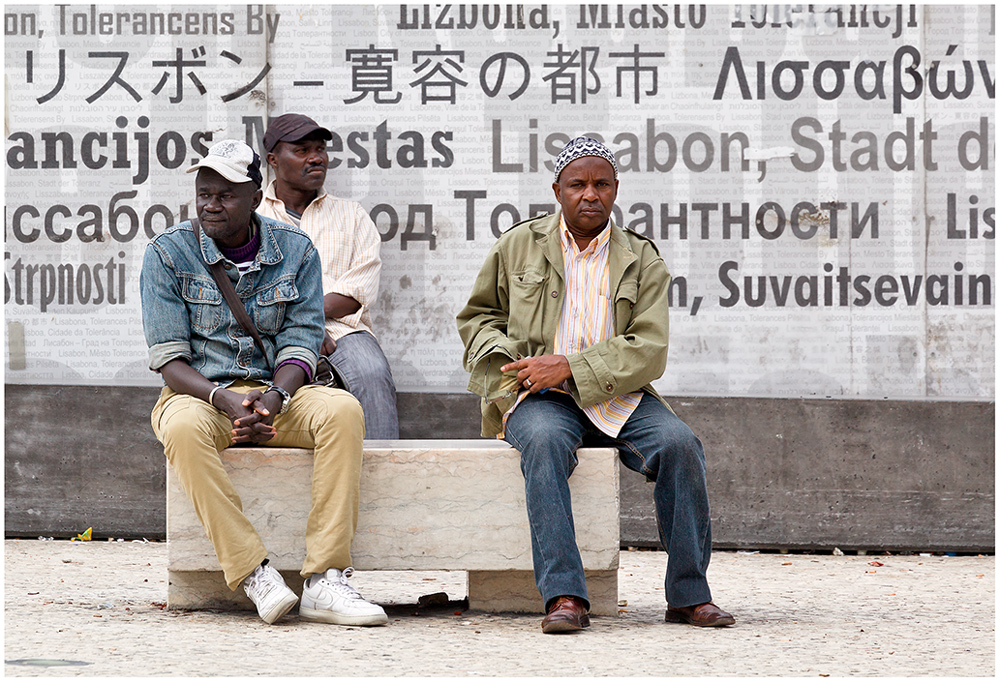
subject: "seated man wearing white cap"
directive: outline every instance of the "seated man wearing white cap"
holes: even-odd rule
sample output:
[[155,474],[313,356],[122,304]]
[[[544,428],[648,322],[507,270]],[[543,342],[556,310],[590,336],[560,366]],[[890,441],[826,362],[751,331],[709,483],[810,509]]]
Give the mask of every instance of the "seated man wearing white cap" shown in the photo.
[[[236,443],[313,449],[312,505],[306,529],[306,558],[300,574],[306,578],[299,613],[304,619],[351,625],[381,625],[388,621],[382,607],[365,601],[347,580],[352,573],[350,549],[357,522],[364,421],[359,401],[345,391],[310,384],[324,334],[321,265],[312,241],[297,228],[264,218],[254,212],[262,200],[260,158],[248,145],[231,139],[214,144],[204,159],[187,171],[196,172],[196,219],[170,227],[151,240],[145,252],[140,278],[144,330],[150,354],[150,369],[159,373],[166,384],[152,413],[152,427],[210,539],[231,590],[242,586],[265,622],[272,623],[289,611],[298,600],[269,561],[264,542],[243,513],[240,499],[222,465],[218,452]],[[226,276],[258,333],[258,340],[242,326],[223,293]],[[210,265],[222,263],[220,279],[215,281]]]

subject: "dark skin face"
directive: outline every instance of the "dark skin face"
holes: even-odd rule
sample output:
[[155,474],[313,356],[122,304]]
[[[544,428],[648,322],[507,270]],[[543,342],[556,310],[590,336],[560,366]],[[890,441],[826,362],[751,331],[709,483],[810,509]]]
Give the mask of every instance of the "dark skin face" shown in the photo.
[[615,178],[613,165],[601,157],[587,156],[574,160],[562,170],[558,181],[552,185],[557,200],[562,208],[563,217],[570,232],[582,249],[603,229],[610,217],[617,194],[619,183]]
[[289,142],[279,142],[272,152],[267,153],[266,161],[276,173],[275,194],[289,207],[299,213],[315,198],[325,181],[329,159],[323,133],[316,131],[300,140]]
[[206,235],[213,239],[221,246],[235,248],[246,244],[249,239],[249,229],[252,213],[260,203],[263,193],[254,182],[237,183],[228,180],[214,170],[203,168],[198,171],[196,181],[196,211]]

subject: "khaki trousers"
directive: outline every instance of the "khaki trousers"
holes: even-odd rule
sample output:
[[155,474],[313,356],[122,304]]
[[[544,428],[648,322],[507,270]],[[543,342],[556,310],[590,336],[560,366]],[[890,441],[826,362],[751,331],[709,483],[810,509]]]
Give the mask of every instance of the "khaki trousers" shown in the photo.
[[[306,558],[301,571],[303,577],[332,568],[343,569],[351,565],[350,548],[357,525],[364,428],[364,418],[360,403],[346,391],[306,384],[293,395],[284,414],[275,416],[273,423],[277,433],[265,446],[314,449],[314,459],[310,510],[306,532]],[[221,462],[219,452],[230,446],[231,422],[225,414],[203,400],[164,387],[151,415],[154,433],[163,445],[165,454],[194,508],[214,547],[228,585],[233,591],[268,555],[259,535],[243,513],[241,500]],[[245,394],[255,388],[265,390],[266,386],[256,382],[238,381],[228,389]]]

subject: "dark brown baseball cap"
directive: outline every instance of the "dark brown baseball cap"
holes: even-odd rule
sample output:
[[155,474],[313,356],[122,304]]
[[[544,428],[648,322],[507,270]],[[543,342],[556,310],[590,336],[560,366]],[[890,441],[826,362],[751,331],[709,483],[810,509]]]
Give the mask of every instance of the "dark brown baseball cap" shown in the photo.
[[287,113],[273,119],[270,123],[264,135],[263,140],[265,151],[272,152],[278,142],[287,141],[296,141],[304,138],[314,132],[318,131],[322,133],[325,140],[332,140],[332,134],[329,130],[319,125],[312,119],[304,115],[295,113]]

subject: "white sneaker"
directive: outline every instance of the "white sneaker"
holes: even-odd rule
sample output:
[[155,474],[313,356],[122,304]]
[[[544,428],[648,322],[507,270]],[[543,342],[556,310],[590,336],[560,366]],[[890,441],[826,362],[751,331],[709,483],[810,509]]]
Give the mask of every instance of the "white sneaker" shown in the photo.
[[266,623],[271,624],[290,610],[298,600],[294,592],[288,588],[279,572],[268,564],[264,564],[257,567],[251,575],[244,579],[243,587],[247,595],[256,606],[260,616]]
[[355,571],[349,567],[343,571],[333,568],[328,569],[325,573],[313,575],[305,582],[299,612],[300,617],[307,620],[319,621],[344,625],[382,625],[388,623],[387,615],[379,605],[365,601],[354,587],[346,581]]

